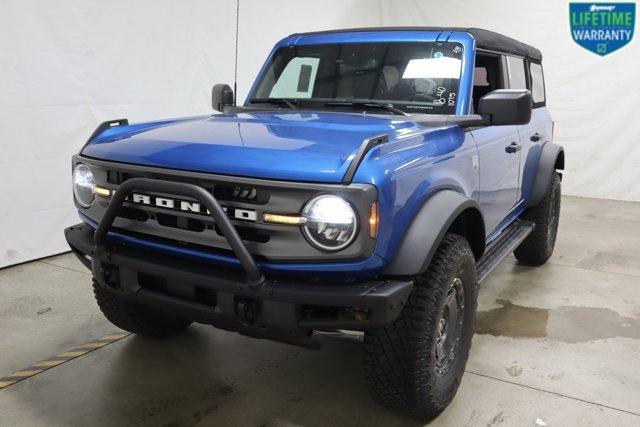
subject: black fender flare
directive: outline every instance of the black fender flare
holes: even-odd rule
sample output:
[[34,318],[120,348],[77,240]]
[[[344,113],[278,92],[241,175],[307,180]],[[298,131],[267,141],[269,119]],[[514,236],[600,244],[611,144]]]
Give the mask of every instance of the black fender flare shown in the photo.
[[[384,275],[403,276],[414,275],[424,272],[428,267],[437,249],[446,233],[462,213],[470,208],[475,209],[481,217],[479,205],[476,200],[469,198],[465,195],[453,190],[441,190],[432,195],[423,205],[414,218],[396,252],[394,257],[384,271]],[[482,235],[484,237],[484,222],[482,221]],[[483,251],[484,245],[484,240],[481,244]]]
[[529,199],[526,204],[526,207],[531,207],[537,205],[543,199],[548,187],[553,172],[557,169],[564,169],[564,150],[562,146],[551,142],[546,142],[543,147],[539,158],[538,167]]

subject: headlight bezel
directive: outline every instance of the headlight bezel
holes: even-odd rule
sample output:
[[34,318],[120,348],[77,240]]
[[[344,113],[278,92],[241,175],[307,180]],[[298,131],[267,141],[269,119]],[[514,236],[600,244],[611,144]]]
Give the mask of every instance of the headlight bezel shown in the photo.
[[[72,179],[74,198],[79,205],[84,208],[90,208],[96,198],[93,192],[93,188],[95,185],[95,177],[91,168],[83,163],[78,163],[73,167]],[[80,187],[84,191],[88,191],[89,197],[85,198],[87,194],[80,194]],[[83,170],[84,168],[83,176],[79,178],[79,170]],[[83,180],[86,184],[82,184]]]
[[[305,203],[302,213],[302,217],[306,219],[305,223],[301,225],[302,233],[307,241],[315,248],[325,252],[335,252],[343,250],[352,244],[356,239],[359,233],[360,221],[357,211],[352,204],[344,198],[334,194],[321,194],[315,196]],[[317,219],[311,217],[311,211],[314,205],[324,199],[335,199],[341,201],[338,203],[344,203],[344,207],[348,207],[351,214],[351,225],[352,229],[346,239],[340,244],[333,246],[327,245],[320,241],[313,235],[313,231],[310,227],[319,222]],[[344,227],[345,224],[336,223]],[[337,225],[334,223],[326,222],[330,224]]]

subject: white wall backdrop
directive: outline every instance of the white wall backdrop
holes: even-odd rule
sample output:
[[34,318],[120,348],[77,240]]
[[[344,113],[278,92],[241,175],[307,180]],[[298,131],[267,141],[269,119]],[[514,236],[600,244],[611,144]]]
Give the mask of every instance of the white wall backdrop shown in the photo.
[[[66,251],[62,228],[79,221],[72,203],[70,179],[70,159],[101,120],[125,117],[133,122],[161,118],[210,113],[210,89],[213,83],[233,83],[236,4],[234,0],[134,0],[91,1],[81,0],[0,0],[0,267]],[[534,45],[543,51],[549,104],[556,122],[556,137],[567,149],[567,169],[564,184],[564,194],[640,201],[640,127],[633,122],[640,107],[640,48],[637,41],[603,59],[576,46],[569,35],[567,2],[560,0],[521,2],[502,0],[436,2],[427,0],[240,0],[238,99],[243,100],[252,81],[273,44],[290,33],[335,28],[389,25],[436,25],[477,26],[499,31]]]

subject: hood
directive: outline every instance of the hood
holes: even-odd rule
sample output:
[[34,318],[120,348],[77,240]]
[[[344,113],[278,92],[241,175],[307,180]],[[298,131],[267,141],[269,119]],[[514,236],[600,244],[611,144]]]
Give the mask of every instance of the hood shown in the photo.
[[283,112],[277,111],[218,115],[121,126],[106,131],[84,148],[82,155],[103,160],[191,171],[282,180],[339,183],[364,139],[375,135],[387,133],[392,141],[399,134],[406,134],[423,128],[398,116],[371,115],[325,112]]

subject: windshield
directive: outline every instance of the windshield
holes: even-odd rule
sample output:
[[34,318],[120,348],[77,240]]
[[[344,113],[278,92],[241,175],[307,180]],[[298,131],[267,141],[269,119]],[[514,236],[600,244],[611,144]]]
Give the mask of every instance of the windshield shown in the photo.
[[278,49],[272,57],[249,102],[253,103],[264,102],[285,103],[291,107],[306,108],[349,106],[367,107],[382,104],[410,113],[454,114],[461,70],[463,48],[460,43],[414,42],[391,42],[387,43],[358,43],[290,46]]

